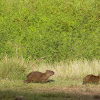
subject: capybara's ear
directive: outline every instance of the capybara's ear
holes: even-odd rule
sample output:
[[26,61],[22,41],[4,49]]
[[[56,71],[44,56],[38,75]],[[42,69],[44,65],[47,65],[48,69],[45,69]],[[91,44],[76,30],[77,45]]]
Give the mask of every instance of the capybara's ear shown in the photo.
[[49,72],[49,70],[46,70],[46,72]]
[[55,74],[54,70],[53,73],[54,74]]
[[97,75],[100,76],[100,74]]

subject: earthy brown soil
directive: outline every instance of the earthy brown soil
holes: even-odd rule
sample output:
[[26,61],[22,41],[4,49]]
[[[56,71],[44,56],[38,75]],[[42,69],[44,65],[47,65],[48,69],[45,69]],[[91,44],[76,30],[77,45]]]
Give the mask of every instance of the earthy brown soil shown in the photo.
[[46,93],[49,92],[47,93],[51,92],[49,93],[54,92],[62,92],[67,93],[71,93],[75,94],[73,93],[77,94],[81,94],[84,95],[82,94],[86,95],[84,94],[89,95],[99,95],[100,97],[100,86],[67,86],[65,87],[56,87],[46,88],[48,89],[44,88],[45,89],[41,88],[43,89],[38,89],[37,92],[41,91],[42,92]]

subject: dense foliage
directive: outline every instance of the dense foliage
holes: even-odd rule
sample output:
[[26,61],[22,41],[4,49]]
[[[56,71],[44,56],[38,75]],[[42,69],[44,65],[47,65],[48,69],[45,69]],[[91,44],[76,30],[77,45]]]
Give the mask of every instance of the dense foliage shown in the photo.
[[0,0],[0,58],[1,58],[6,54],[10,57],[17,55],[18,56],[22,56],[27,59],[34,59],[44,57],[46,60],[51,61],[57,61],[67,59],[79,59],[83,58],[90,59],[96,58],[100,59],[100,1],[98,0]]

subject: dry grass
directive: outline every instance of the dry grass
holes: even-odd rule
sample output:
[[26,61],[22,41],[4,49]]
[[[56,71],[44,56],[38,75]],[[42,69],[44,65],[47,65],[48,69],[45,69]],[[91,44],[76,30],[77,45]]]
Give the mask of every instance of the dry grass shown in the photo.
[[55,72],[55,76],[53,77],[57,78],[59,77],[64,79],[69,78],[74,78],[76,79],[81,78],[86,75],[89,74],[93,74],[98,75],[100,72],[100,61],[95,59],[91,61],[89,61],[85,59],[86,60],[77,60],[66,62],[62,62],[56,63],[52,65],[53,64],[42,63],[38,66],[33,66],[33,68],[32,68],[34,71],[37,70],[44,72],[45,72],[45,70],[49,69],[54,71]]
[[85,60],[87,59],[83,60],[77,60],[62,62],[57,63],[53,64],[47,63],[44,62],[39,60],[29,61],[26,62],[24,58],[17,58],[19,57],[12,58],[8,58],[6,55],[0,62],[0,77],[3,78],[8,78],[8,77],[12,79],[14,78],[15,79],[24,79],[29,72],[34,71],[39,71],[44,72],[49,69],[49,70],[53,70],[55,73],[55,75],[51,78],[55,79],[59,79],[57,78],[61,79],[60,78],[64,80],[67,79],[83,79],[81,78],[88,74],[93,74],[97,75],[100,74],[100,60],[97,60],[95,59],[91,61]]

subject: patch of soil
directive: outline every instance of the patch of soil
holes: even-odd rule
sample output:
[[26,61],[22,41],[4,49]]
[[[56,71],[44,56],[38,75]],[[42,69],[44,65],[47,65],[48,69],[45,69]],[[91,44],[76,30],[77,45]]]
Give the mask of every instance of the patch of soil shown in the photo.
[[[40,89],[37,90],[45,93],[54,92],[61,92],[68,93],[72,93],[75,94],[73,93],[77,94],[75,93],[85,95],[92,95],[90,96],[95,95],[96,95],[100,96],[100,86],[71,86],[73,87],[69,86],[71,87],[65,86],[67,87],[57,87],[45,88],[43,89],[44,88]],[[95,96],[94,98],[96,98]]]

